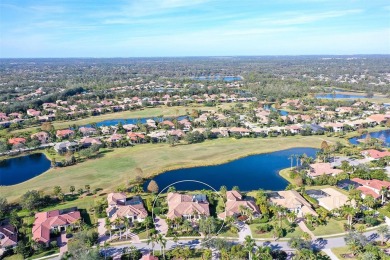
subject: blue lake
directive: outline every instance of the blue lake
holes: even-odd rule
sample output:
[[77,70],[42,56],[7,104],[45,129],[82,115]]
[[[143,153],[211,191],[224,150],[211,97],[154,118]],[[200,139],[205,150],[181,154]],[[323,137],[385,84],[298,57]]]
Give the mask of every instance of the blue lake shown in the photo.
[[[384,130],[370,133],[370,135],[372,138],[376,138],[384,140],[385,146],[390,147],[390,129],[387,130]],[[361,139],[363,139],[368,135],[366,134],[363,135],[358,137],[356,137],[349,139],[350,143],[356,145],[360,144],[359,143],[358,140]]]
[[44,154],[38,153],[29,155],[17,157],[0,161],[0,185],[12,185],[20,183],[28,180],[32,178],[41,174],[46,171],[51,167],[51,163]]
[[[229,162],[224,164],[212,166],[205,166],[168,171],[154,177],[154,178],[161,190],[172,183],[183,180],[195,180],[203,182],[218,190],[224,184],[229,190],[234,186],[239,186],[240,190],[245,191],[261,189],[268,190],[284,190],[289,183],[277,173],[281,170],[290,166],[291,161],[287,158],[293,154],[305,154],[314,158],[317,150],[313,148],[293,148],[290,149],[269,153],[249,156]],[[174,185],[177,190],[192,190],[207,189],[207,186],[199,183],[189,182],[184,182]],[[144,184],[145,191],[149,181]]]
[[340,99],[359,99],[367,97],[363,95],[359,95],[343,94],[338,93],[334,94],[329,93],[327,94],[317,94],[316,97],[318,99],[331,99],[335,98]]
[[222,80],[226,82],[242,81],[242,78],[238,76],[226,76],[222,77],[217,75],[218,76],[201,76],[193,77],[193,79],[203,81],[218,81]]
[[[135,124],[140,123],[144,124],[149,119],[155,120],[156,122],[160,122],[161,120],[161,118],[154,117],[151,117],[147,118],[138,118],[118,119],[113,119],[101,121],[96,123],[97,127],[106,126],[114,126],[118,124],[119,122],[123,124],[121,125],[130,124]],[[186,116],[180,116],[176,119],[181,120],[185,118],[189,118]],[[173,118],[169,117],[171,118],[165,118],[162,120],[173,120]],[[86,126],[92,126],[89,124],[87,125],[83,125]]]
[[283,110],[278,110],[273,107],[268,105],[264,105],[263,107],[265,110],[278,111],[278,112],[281,116],[285,116],[289,114],[287,111]]

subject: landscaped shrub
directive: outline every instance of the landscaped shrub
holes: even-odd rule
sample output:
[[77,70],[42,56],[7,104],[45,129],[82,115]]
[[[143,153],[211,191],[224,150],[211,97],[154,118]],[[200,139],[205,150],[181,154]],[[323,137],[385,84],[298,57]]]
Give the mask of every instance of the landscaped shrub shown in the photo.
[[368,216],[367,215],[364,219],[364,220],[368,227],[369,226],[376,226],[380,224],[380,221],[376,218]]
[[269,217],[266,215],[265,215],[261,218],[257,218],[252,220],[251,223],[256,224],[268,223],[269,221]]
[[268,225],[270,224],[267,224],[258,226],[257,225],[256,232],[257,233],[259,234],[268,232],[272,230],[272,226]]

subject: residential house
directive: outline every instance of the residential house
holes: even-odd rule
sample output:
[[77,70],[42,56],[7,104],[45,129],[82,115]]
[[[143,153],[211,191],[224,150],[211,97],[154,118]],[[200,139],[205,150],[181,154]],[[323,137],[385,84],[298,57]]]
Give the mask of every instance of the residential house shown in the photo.
[[357,187],[357,190],[360,190],[362,193],[362,197],[365,198],[365,197],[370,195],[375,199],[382,197],[381,191],[383,187],[389,191],[390,189],[390,182],[388,181],[383,181],[375,179],[371,180],[365,180],[358,178],[353,178],[352,181],[361,185],[362,186]]
[[27,111],[27,115],[34,117],[37,117],[41,115],[41,112],[34,109],[28,109]]
[[98,146],[102,145],[102,143],[98,138],[84,137],[79,141],[79,143],[83,148],[87,148],[93,145],[100,145]]
[[27,143],[26,142],[26,139],[21,137],[14,137],[16,138],[12,138],[8,139],[8,143],[12,145],[23,144]]
[[[108,207],[106,210],[107,215],[111,223],[114,223],[116,219],[120,218],[120,219],[124,218],[128,219],[130,223],[139,222],[143,222],[148,215],[146,210],[144,207],[141,197],[136,196],[129,198],[123,193],[109,193],[107,197]],[[117,227],[113,224],[113,228],[119,228]]]
[[158,260],[159,258],[155,256],[151,255],[153,254],[148,253],[148,254],[143,255],[141,259],[139,260]]
[[89,127],[80,127],[79,130],[79,132],[83,134],[83,136],[95,135],[97,134],[97,130],[95,128]]
[[74,142],[66,141],[64,142],[56,143],[54,146],[54,150],[58,153],[60,154],[65,153],[69,151],[73,151],[77,150],[78,147],[78,143]]
[[145,135],[141,133],[132,132],[128,132],[127,134],[127,138],[133,143],[140,143],[145,142]]
[[243,136],[249,136],[251,131],[248,129],[241,127],[233,127],[229,128],[229,133],[233,134],[237,134]]
[[334,209],[340,208],[348,203],[348,196],[338,191],[333,188],[324,188],[320,190],[327,196],[322,196],[318,198],[316,198],[320,206],[321,206],[330,211]]
[[118,142],[123,139],[123,136],[124,135],[115,133],[111,135],[108,139],[109,142],[113,143]]
[[367,149],[369,150],[364,150],[360,153],[364,156],[369,159],[376,160],[385,157],[390,156],[390,152],[388,151],[380,151],[373,149]]
[[167,196],[168,206],[168,211],[167,216],[169,219],[173,219],[177,217],[183,218],[192,221],[196,221],[205,216],[210,216],[209,203],[205,195],[201,194],[197,195],[188,195],[170,192]]
[[57,130],[56,134],[57,138],[67,138],[72,136],[76,133],[72,130],[68,129],[63,129],[65,130]]
[[241,193],[237,191],[233,190],[231,191],[227,191],[226,194],[227,200],[225,204],[225,211],[219,214],[218,215],[219,218],[224,219],[227,217],[232,216],[236,218],[240,218],[241,220],[245,220],[248,218],[242,210],[249,210],[254,217],[258,217],[260,214],[260,210],[256,204],[252,199],[243,199],[243,197]]
[[342,172],[342,170],[333,168],[332,164],[330,163],[315,163],[309,165],[308,176],[312,178],[315,178],[322,175],[330,175],[334,176]]
[[281,206],[288,209],[289,211],[294,212],[296,213],[298,217],[303,217],[307,214],[310,214],[316,216],[318,215],[308,202],[295,190],[285,190],[287,191],[282,191],[276,192],[271,194],[270,200],[273,204]]
[[17,231],[15,227],[14,226],[7,223],[0,223],[0,257],[1,255],[1,251],[9,248],[13,248],[16,247],[18,239],[17,238]]
[[75,208],[69,208],[71,209],[56,210],[45,212],[40,212],[35,214],[35,218],[32,230],[33,238],[36,241],[48,245],[50,242],[50,234],[56,231],[61,232],[66,231],[67,228],[73,226],[78,225],[81,220],[81,216],[79,211]]
[[42,131],[31,135],[32,140],[33,139],[37,139],[41,144],[45,144],[49,142],[49,134],[46,132]]

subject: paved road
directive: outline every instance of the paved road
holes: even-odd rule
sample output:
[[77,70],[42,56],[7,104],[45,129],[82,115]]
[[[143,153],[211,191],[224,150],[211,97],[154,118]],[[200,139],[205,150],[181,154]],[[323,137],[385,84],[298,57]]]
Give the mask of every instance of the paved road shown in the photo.
[[[330,238],[324,239],[318,238],[312,242],[312,248],[319,250],[330,249],[336,247],[341,247],[346,245],[343,237],[338,237],[334,238]],[[282,250],[289,252],[294,251],[294,249],[290,248],[287,241],[257,241],[256,244],[260,246],[269,246],[273,250],[277,249]],[[197,239],[193,240],[181,240],[177,246],[187,246],[191,248],[201,248],[201,240]],[[127,245],[123,245],[113,246],[107,249],[107,255],[115,255],[119,252],[122,252],[123,248],[127,247],[131,244]],[[139,243],[131,243],[144,253],[147,253],[151,251],[150,245],[148,245],[144,242]],[[370,231],[365,233],[369,240],[370,241],[376,240],[380,239],[379,235],[374,231]],[[168,240],[166,247],[167,250],[172,249],[176,247],[175,242]],[[160,250],[160,246],[158,244],[155,246],[155,250]]]

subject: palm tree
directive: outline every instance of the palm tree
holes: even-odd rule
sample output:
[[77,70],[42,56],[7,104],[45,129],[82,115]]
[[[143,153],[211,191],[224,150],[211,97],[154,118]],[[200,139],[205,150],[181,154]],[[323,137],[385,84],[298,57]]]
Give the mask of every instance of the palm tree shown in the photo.
[[165,249],[167,241],[163,235],[162,234],[158,234],[156,238],[156,242],[160,244],[160,253],[162,252],[164,260],[165,258]]
[[192,227],[190,222],[188,220],[184,220],[182,227],[186,230],[187,233],[188,231],[191,227]]
[[290,170],[292,170],[293,166],[294,155],[291,155],[287,158],[289,159],[291,163],[290,168]]
[[122,223],[124,224],[126,232],[126,241],[128,238],[128,232],[130,225],[129,220],[125,217],[122,218]]
[[255,249],[256,244],[253,238],[248,235],[244,239],[244,250],[248,252],[249,256],[249,260],[252,260],[252,255],[254,247]]
[[152,253],[154,256],[154,248],[157,241],[157,237],[154,235],[150,236],[149,236],[147,240],[147,244],[149,245],[150,243],[152,247]]
[[381,200],[382,206],[385,202],[385,198],[387,195],[388,191],[386,187],[384,186],[382,187],[381,188],[380,192],[381,196]]
[[355,209],[349,206],[345,206],[343,209],[343,214],[346,218],[347,216],[347,223],[351,229],[352,225],[353,218],[356,212],[355,213]]
[[389,227],[386,225],[382,225],[384,226],[380,226],[378,230],[378,233],[381,237],[381,242],[382,246],[384,245],[384,241],[385,237],[389,234]]
[[206,249],[205,251],[204,249],[202,256],[202,260],[208,260],[212,259],[212,251],[208,249]]
[[120,219],[119,217],[115,219],[114,222],[115,227],[119,230],[120,234],[120,240],[122,235],[122,231],[121,227],[122,223],[121,217]]
[[147,230],[147,234],[149,237],[149,227],[152,223],[153,225],[153,221],[151,217],[149,216],[147,217],[146,217],[143,223],[144,223],[145,227]]
[[172,239],[176,246],[177,246],[178,241],[179,239],[176,234],[174,234],[173,239]]
[[369,195],[367,196],[363,199],[364,205],[368,206],[370,208],[374,208],[376,204],[376,202],[374,198],[372,197],[374,196]]
[[112,226],[110,221],[107,217],[105,221],[105,226],[106,230],[108,230],[110,234],[110,239],[111,241],[112,233]]
[[305,232],[302,234],[302,238],[306,241],[310,241],[311,239],[311,237],[309,233]]

